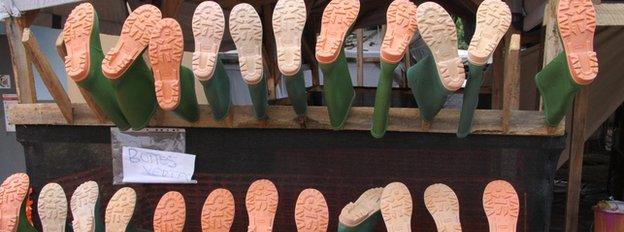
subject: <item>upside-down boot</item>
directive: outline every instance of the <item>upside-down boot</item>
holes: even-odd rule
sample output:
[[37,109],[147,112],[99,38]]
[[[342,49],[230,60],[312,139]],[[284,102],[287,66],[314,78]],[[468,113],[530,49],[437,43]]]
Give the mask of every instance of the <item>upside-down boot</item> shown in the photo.
[[136,193],[133,188],[128,187],[124,187],[115,192],[109,201],[106,208],[105,213],[105,232],[124,232],[137,231],[137,230],[132,223],[134,218],[134,213],[136,209],[136,201],[137,197]]
[[448,13],[441,6],[436,3],[430,2],[426,2],[418,6],[416,17],[418,24],[419,30],[424,41],[428,45],[431,55],[423,59],[409,69],[407,73],[408,83],[413,93],[419,109],[422,120],[426,122],[431,122],[444,105],[449,94],[459,89],[462,85],[465,79],[465,73],[462,62],[457,53],[457,36],[454,22]]
[[159,9],[152,5],[147,4],[141,6],[136,9],[128,16],[123,25],[121,34],[117,43],[106,55],[102,63],[102,71],[112,84],[113,88],[121,109],[124,115],[134,130],[140,130],[147,126],[157,108],[156,98],[154,90],[154,79],[151,71],[148,67],[142,56],[145,49],[148,45],[151,33],[157,23],[161,18],[161,13]]
[[153,218],[153,224],[154,232],[181,232],[184,230],[186,219],[186,207],[185,200],[182,194],[176,191],[170,191],[163,195],[159,201],[156,207]]
[[254,117],[259,120],[263,120],[268,118],[267,112],[268,104],[266,77],[264,76],[262,50],[262,24],[259,15],[252,6],[246,3],[235,5],[230,14],[229,23],[230,34],[237,48],[240,68],[243,80],[248,86],[253,106]]
[[225,118],[229,113],[231,102],[229,77],[226,72],[221,60],[218,54],[225,28],[225,23],[224,14],[219,4],[213,1],[205,1],[198,5],[194,13],[192,23],[195,45],[195,51],[193,55],[192,69],[195,76],[202,85],[204,92],[212,111],[212,116],[215,120],[219,121]]
[[126,130],[130,128],[130,124],[128,123],[121,110],[112,86],[102,74],[101,68],[101,64],[104,57],[101,46],[98,16],[93,7],[90,3],[82,3],[72,10],[66,21],[63,31],[63,37],[64,43],[67,49],[67,55],[65,58],[65,69],[69,77],[73,79],[80,88],[87,90],[92,99],[111,121],[121,130]]
[[415,17],[417,9],[416,5],[410,1],[400,0],[395,0],[389,6],[387,12],[387,28],[381,48],[380,59],[380,64],[381,70],[375,98],[375,103],[371,133],[373,137],[378,138],[383,137],[386,131],[389,120],[388,114],[390,106],[390,101],[394,71],[403,57],[410,42],[417,28],[417,23]]
[[29,232],[36,231],[27,217],[26,212],[28,205],[28,197],[30,185],[28,174],[22,173],[16,173],[5,179],[0,186],[0,230],[9,232],[24,231]]
[[351,202],[343,208],[339,216],[338,232],[368,232],[373,231],[378,223],[382,218],[380,208],[380,200],[383,188],[373,188],[364,192],[355,202]]
[[316,58],[323,73],[323,99],[327,108],[329,115],[331,127],[335,130],[339,130],[343,128],[348,116],[351,107],[355,98],[355,92],[343,49],[343,43],[359,14],[360,4],[359,0],[332,0],[324,10],[321,25],[321,30],[316,43]]
[[104,225],[101,219],[100,212],[100,196],[98,184],[93,181],[87,181],[78,186],[71,197],[70,206],[73,217],[72,225],[73,231],[88,232],[104,232]]
[[539,91],[543,99],[546,119],[546,124],[553,127],[558,125],[565,115],[571,105],[575,95],[582,86],[591,84],[596,77],[598,72],[598,62],[596,54],[593,49],[593,39],[596,25],[595,16],[595,10],[591,0],[575,1],[567,0],[559,1],[557,11],[557,21],[564,48],[564,52],[562,52],[548,64],[536,75],[535,80]]
[[483,71],[487,61],[508,29],[511,23],[511,14],[507,4],[499,0],[485,0],[480,5],[477,14],[477,22],[476,29],[468,50],[469,73],[463,93],[463,100],[457,133],[457,137],[463,138],[470,134],[471,130],[474,113],[477,107],[480,88],[483,82]]
[[159,106],[164,110],[171,111],[179,117],[189,122],[194,122],[198,120],[199,116],[198,105],[195,92],[193,72],[191,70],[181,65],[183,50],[183,37],[181,28],[177,21],[171,18],[166,18],[157,22],[149,42],[149,55],[155,81],[155,91]]
[[39,194],[37,209],[43,231],[60,232],[68,231],[72,227],[67,225],[66,221],[67,217],[67,199],[64,191],[60,185],[56,183],[47,183],[41,190]]

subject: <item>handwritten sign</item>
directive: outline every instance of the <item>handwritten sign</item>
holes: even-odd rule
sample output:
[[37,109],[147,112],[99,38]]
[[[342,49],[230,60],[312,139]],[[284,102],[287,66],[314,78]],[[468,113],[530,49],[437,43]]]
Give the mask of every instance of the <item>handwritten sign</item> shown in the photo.
[[192,155],[183,153],[171,152],[125,146],[122,149],[123,175],[123,182],[126,183],[188,183],[198,183],[191,179],[194,173],[195,161],[195,155]]

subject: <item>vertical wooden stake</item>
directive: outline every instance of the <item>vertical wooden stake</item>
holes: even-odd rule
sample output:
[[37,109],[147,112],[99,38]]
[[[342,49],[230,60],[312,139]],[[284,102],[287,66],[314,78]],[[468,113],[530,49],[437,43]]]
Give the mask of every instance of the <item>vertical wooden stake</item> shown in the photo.
[[572,118],[570,151],[569,156],[570,157],[569,170],[566,213],[566,232],[574,232],[578,231],[578,217],[581,182],[585,139],[585,128],[587,119],[588,101],[590,89],[586,86],[580,90],[575,99],[573,109]]
[[36,103],[37,99],[34,78],[32,70],[32,66],[30,61],[29,56],[21,42],[23,28],[20,25],[17,18],[12,18],[10,17],[5,19],[5,28],[9,45],[13,70],[14,80],[19,103]]
[[511,110],[519,110],[519,90],[520,66],[519,62],[520,38],[520,34],[512,34],[508,42],[508,45],[505,56],[504,71],[504,81],[502,121],[503,132],[506,133],[509,131],[509,122],[511,115]]
[[363,67],[364,63],[363,61],[364,57],[363,52],[363,39],[364,41],[363,34],[363,29],[360,28],[355,30],[357,41],[357,54],[356,58],[357,66],[357,85],[361,87],[362,86],[364,86],[364,74]]

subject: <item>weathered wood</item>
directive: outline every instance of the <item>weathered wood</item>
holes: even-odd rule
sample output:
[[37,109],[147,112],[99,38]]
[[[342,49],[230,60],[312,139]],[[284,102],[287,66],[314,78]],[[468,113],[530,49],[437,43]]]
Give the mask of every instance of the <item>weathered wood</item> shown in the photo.
[[544,55],[543,66],[545,66],[557,56],[563,49],[560,40],[560,38],[556,21],[557,7],[559,0],[549,0],[545,8],[544,17],[543,23],[545,27]]
[[519,52],[520,48],[520,34],[513,34],[508,41],[508,45],[506,49],[504,69],[504,88],[503,111],[503,131],[509,131],[509,123],[511,110],[519,110],[519,92],[520,86],[519,82],[520,74]]
[[402,79],[399,85],[401,88],[405,88],[408,87],[407,84],[407,71],[411,66],[412,65],[411,58],[411,53],[409,47],[409,45],[406,49],[406,52],[404,56],[404,63],[405,67],[402,73],[401,72],[401,77]]
[[624,3],[604,3],[603,4],[595,5],[596,15],[596,20],[597,26],[620,26],[624,25],[624,15],[621,13],[624,12]]
[[70,123],[73,121],[72,106],[68,96],[46,57],[42,52],[36,39],[28,27],[23,30],[22,43],[26,51],[33,59],[32,61],[39,73],[43,82],[47,88],[54,100],[59,107],[65,119]]
[[29,60],[29,56],[21,42],[23,28],[19,24],[17,18],[5,18],[5,28],[9,45],[13,70],[14,83],[15,85],[19,103],[35,103],[37,100],[33,73],[32,70],[32,66]]
[[364,59],[363,50],[363,42],[364,38],[363,33],[363,29],[359,28],[355,30],[355,31],[357,43],[356,49],[357,49],[356,59],[357,71],[357,86],[364,86],[364,71],[363,64],[364,66],[363,57]]
[[262,5],[261,11],[259,11],[262,18],[263,38],[263,48],[264,54],[263,56],[266,62],[265,70],[267,75],[267,84],[269,99],[272,100],[277,98],[276,91],[276,87],[280,80],[281,73],[278,67],[276,47],[274,32],[272,26],[273,5]]
[[493,63],[491,66],[491,103],[492,109],[502,109],[503,91],[504,66],[503,60],[504,62],[504,53],[503,55],[504,46],[500,46],[505,43],[501,43],[496,49],[493,54]]
[[[79,86],[78,87],[78,88],[82,96],[94,115],[101,121],[99,122],[105,122],[107,119],[104,113],[101,109],[93,100],[90,95],[86,90]],[[66,47],[63,40],[63,34],[62,30],[55,42],[56,51],[61,59],[61,60],[65,61],[65,57],[67,56],[67,52]]]
[[574,232],[578,231],[578,219],[581,184],[583,157],[585,141],[585,125],[587,121],[588,104],[589,92],[589,88],[585,87],[580,90],[575,99],[572,116],[572,125],[570,133],[571,137],[571,142],[569,152],[570,162],[569,166],[566,214],[566,232]]
[[[210,106],[200,104],[200,119],[194,123],[189,123],[169,112],[159,111],[149,125],[155,127],[192,127],[215,128],[263,128],[286,129],[314,129],[331,130],[330,124],[326,107],[318,106],[308,106],[308,118],[305,125],[300,124],[296,115],[289,106],[270,106],[268,110],[269,120],[264,124],[259,123],[253,116],[251,106],[232,106],[230,118],[218,123],[212,119]],[[484,134],[530,136],[560,136],[564,134],[564,123],[558,127],[556,133],[550,135],[543,124],[544,116],[542,112],[534,111],[512,111],[509,132],[503,133],[501,123],[501,110],[476,110],[473,124],[474,134]],[[21,125],[71,125],[94,126],[106,126],[113,125],[109,122],[101,123],[90,113],[87,104],[74,104],[75,114],[74,123],[68,124],[64,119],[57,105],[49,103],[41,103],[37,104],[20,104],[13,106],[9,109],[9,120],[12,124]],[[387,131],[412,132],[422,132],[418,108],[391,108],[389,113],[390,121]],[[436,116],[428,132],[456,134],[456,129],[459,118],[459,111],[455,109],[444,109]],[[344,130],[370,130],[373,107],[352,107],[350,116],[345,125]]]

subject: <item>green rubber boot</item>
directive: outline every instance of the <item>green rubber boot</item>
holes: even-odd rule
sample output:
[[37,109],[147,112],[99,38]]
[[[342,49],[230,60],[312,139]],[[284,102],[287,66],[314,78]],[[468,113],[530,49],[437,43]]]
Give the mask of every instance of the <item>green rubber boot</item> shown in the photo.
[[366,191],[354,202],[348,203],[341,211],[339,218],[338,232],[367,232],[374,231],[377,224],[382,218],[380,207],[380,200],[383,188],[373,188]]
[[343,128],[344,124],[348,117],[349,112],[355,98],[355,90],[354,90],[345,55],[343,50],[341,50],[340,55],[337,57],[336,61],[330,64],[326,64],[318,63],[323,73],[323,80],[324,84],[323,91],[324,100],[328,110],[331,125],[334,130],[339,130]]
[[[16,232],[36,232],[37,230],[33,225],[31,220],[27,214],[27,208],[32,206],[29,205],[29,198],[30,194],[28,193],[25,198],[21,205],[19,215],[19,221]],[[31,215],[32,217],[32,207],[31,209]]]
[[195,89],[194,75],[190,69],[180,65],[180,86],[181,84],[180,93],[180,101],[178,106],[173,110],[174,114],[183,119],[189,122],[196,122],[199,117],[199,112]]
[[267,82],[266,77],[263,76],[258,84],[252,85],[248,84],[249,91],[253,106],[253,112],[256,119],[261,120],[268,118],[267,111],[268,105]]
[[471,133],[471,130],[474,113],[478,105],[480,89],[483,83],[483,76],[484,66],[480,66],[474,65],[469,62],[469,76],[467,80],[466,85],[463,92],[463,100],[461,112],[460,114],[458,130],[456,134],[458,138],[464,138]]
[[218,56],[217,58],[217,62],[213,76],[209,80],[205,81],[200,81],[203,87],[205,95],[210,105],[213,114],[213,118],[217,121],[224,119],[229,113],[231,103],[230,86],[229,77],[226,72],[221,60]]
[[337,232],[369,232],[374,231],[375,228],[378,223],[381,219],[382,218],[381,213],[380,211],[372,215],[361,223],[353,227],[348,226],[341,223],[339,223]]
[[293,76],[284,76],[285,83],[287,89],[288,97],[296,113],[300,117],[304,117],[307,112],[307,97],[305,83],[304,75],[301,69]]
[[562,52],[548,64],[536,75],[535,80],[539,91],[543,99],[546,118],[546,124],[550,126],[558,126],[560,122],[566,114],[573,101],[576,93],[580,90],[581,86],[572,79],[568,66],[565,53]]
[[387,127],[389,120],[388,114],[389,112],[394,70],[398,65],[398,63],[392,64],[386,62],[382,60],[380,63],[381,70],[375,98],[375,103],[373,115],[373,121],[371,131],[371,135],[376,138],[382,138],[386,132]]
[[[77,7],[72,12],[67,21],[64,32],[64,40],[72,42],[67,44],[68,52],[68,62],[65,66],[68,74],[76,83],[81,88],[87,91],[91,98],[111,121],[122,131],[130,128],[130,124],[128,123],[121,110],[113,91],[113,88],[103,75],[101,69],[101,65],[104,55],[101,46],[99,24],[99,20],[97,14],[90,3],[84,3]],[[75,59],[84,59],[81,57],[69,57],[72,56],[80,56],[84,54],[76,54],[72,51],[79,53],[84,48],[75,48],[72,46],[83,46],[88,46],[89,64],[88,71],[85,76],[78,74],[80,77],[73,75],[73,72],[67,68],[74,68],[72,62]],[[90,36],[88,42],[84,38],[85,41],[70,41],[82,39],[80,36],[86,35],[85,32],[78,29],[70,30],[74,26],[91,26]],[[86,17],[93,14],[92,23],[88,20],[80,17]]]
[[120,106],[126,118],[134,130],[140,130],[146,127],[155,112],[157,108],[157,103],[154,89],[154,80],[152,72],[147,66],[141,54],[123,75],[116,79],[108,79],[112,84]]
[[444,87],[440,80],[439,76],[433,56],[429,55],[408,69],[407,76],[408,82],[418,106],[421,117],[424,121],[431,122],[437,114],[443,107],[447,99],[447,96],[452,93]]

